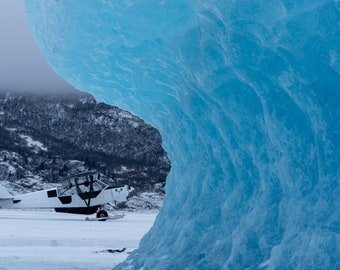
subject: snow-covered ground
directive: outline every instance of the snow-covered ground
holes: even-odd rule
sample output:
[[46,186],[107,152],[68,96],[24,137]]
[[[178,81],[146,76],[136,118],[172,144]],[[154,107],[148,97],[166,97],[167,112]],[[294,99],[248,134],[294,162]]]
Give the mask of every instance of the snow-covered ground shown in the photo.
[[[85,221],[86,216],[58,213],[51,211],[40,211],[10,210],[0,209],[0,270],[13,269],[111,269],[126,258],[131,251],[137,248],[140,240],[152,225],[158,212],[126,212],[124,218],[115,220],[109,220],[104,222],[94,221]],[[119,253],[110,253],[106,250],[120,250],[126,248],[125,252]]]

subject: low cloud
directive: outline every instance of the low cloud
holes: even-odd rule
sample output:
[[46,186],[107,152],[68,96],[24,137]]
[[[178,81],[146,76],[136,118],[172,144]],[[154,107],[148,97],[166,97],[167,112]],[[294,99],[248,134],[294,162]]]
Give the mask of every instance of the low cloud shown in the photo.
[[41,55],[38,47],[31,33],[27,19],[24,13],[24,5],[23,0],[1,0],[0,3],[0,84],[0,90],[31,91],[44,91],[48,92],[55,91],[66,91],[74,89],[72,86],[56,75],[52,69]]

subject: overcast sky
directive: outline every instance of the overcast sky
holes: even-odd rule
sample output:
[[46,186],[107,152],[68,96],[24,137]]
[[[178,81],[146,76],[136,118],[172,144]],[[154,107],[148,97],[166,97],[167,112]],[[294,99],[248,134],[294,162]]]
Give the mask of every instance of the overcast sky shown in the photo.
[[0,90],[13,90],[56,91],[67,90],[72,88],[69,84],[57,76],[41,55],[29,28],[28,22],[24,13],[24,5],[23,0],[0,0]]

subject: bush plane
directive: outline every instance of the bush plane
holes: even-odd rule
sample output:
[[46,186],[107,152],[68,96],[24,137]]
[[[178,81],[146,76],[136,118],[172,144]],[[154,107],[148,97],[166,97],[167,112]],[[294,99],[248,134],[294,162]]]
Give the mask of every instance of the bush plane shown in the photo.
[[42,208],[53,208],[57,212],[90,215],[96,213],[97,220],[105,220],[109,217],[107,211],[103,209],[105,205],[111,202],[117,203],[126,201],[131,188],[127,185],[123,186],[109,186],[100,181],[100,174],[94,170],[87,172],[75,175],[66,179],[65,184],[60,187],[54,188],[23,194],[12,196],[4,186],[0,185],[0,207],[8,209]]

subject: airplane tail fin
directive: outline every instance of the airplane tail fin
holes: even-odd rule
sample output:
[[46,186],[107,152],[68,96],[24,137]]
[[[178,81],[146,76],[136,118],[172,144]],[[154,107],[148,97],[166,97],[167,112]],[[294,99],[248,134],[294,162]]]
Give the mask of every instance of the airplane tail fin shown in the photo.
[[0,199],[8,199],[13,198],[13,197],[8,191],[5,187],[0,184]]

